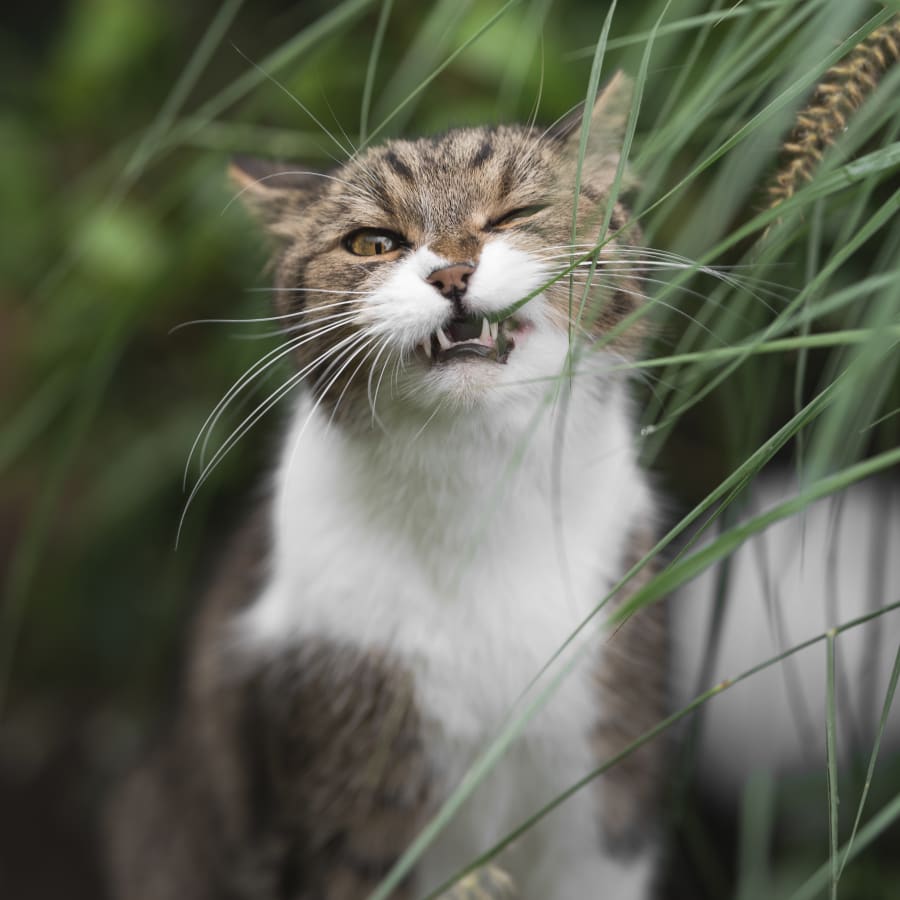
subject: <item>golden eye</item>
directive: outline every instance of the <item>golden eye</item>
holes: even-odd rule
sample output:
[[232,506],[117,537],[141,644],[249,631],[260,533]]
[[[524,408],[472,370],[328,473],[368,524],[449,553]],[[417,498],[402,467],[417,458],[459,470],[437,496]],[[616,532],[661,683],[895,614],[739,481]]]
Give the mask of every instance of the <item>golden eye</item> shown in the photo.
[[380,230],[372,228],[363,228],[350,233],[344,240],[344,246],[351,253],[358,256],[373,256],[389,254],[398,250],[405,246],[405,241],[401,236],[393,232]]
[[532,204],[534,205],[525,206],[511,210],[492,220],[488,224],[488,229],[511,227],[525,222],[547,208],[547,204]]

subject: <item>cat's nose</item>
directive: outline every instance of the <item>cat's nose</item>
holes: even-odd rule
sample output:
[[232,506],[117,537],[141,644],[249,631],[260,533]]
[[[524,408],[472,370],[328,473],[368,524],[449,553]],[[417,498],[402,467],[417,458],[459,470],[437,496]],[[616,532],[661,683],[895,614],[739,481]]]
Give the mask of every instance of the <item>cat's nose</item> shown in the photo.
[[469,279],[475,270],[474,266],[464,263],[459,263],[433,271],[427,278],[427,282],[431,284],[444,296],[451,299],[459,299],[466,291]]

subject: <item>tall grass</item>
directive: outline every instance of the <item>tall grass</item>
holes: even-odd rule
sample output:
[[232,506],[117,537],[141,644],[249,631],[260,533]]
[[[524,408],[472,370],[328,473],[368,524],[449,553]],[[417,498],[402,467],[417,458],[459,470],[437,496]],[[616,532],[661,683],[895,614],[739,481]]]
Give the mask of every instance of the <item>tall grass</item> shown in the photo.
[[[651,268],[646,314],[657,338],[637,364],[642,456],[689,511],[598,605],[595,616],[611,625],[731,554],[751,535],[864,477],[900,463],[900,187],[900,69],[887,58],[841,117],[813,141],[807,103],[833,96],[844,59],[859,59],[868,37],[891,21],[891,12],[864,0],[812,0],[705,5],[689,0],[622,5],[520,0],[431,4],[347,0],[282,39],[257,40],[242,30],[242,3],[224,3],[209,20],[145,129],[115,132],[72,179],[64,201],[33,193],[48,222],[14,262],[11,293],[32,296],[15,357],[22,372],[0,434],[0,452],[21,526],[6,569],[0,640],[0,723],[60,692],[59,683],[73,676],[96,710],[128,735],[139,734],[161,692],[212,511],[231,509],[264,462],[271,440],[264,431],[197,496],[178,555],[171,552],[179,508],[180,463],[215,397],[260,353],[258,342],[234,342],[220,331],[164,333],[183,320],[265,309],[258,294],[240,294],[261,262],[237,210],[229,209],[221,172],[230,151],[299,156],[329,166],[334,144],[291,101],[295,97],[332,131],[350,130],[353,144],[469,122],[527,120],[538,103],[538,119],[549,123],[582,99],[590,103],[602,81],[622,66],[638,79],[625,153],[641,184],[630,205],[650,244],[674,253]],[[830,801],[821,800],[829,837],[818,872],[767,871],[775,896],[868,898],[842,877],[846,864],[865,868],[868,848],[900,815],[897,798],[867,796],[896,678],[896,665],[863,792],[843,847],[837,798],[853,803],[834,766],[835,707],[828,703]],[[801,489],[774,510],[742,522],[731,516],[721,535],[700,550],[688,548],[612,616],[605,602],[692,525],[718,519],[772,460],[789,462],[800,474]],[[460,786],[373,897],[385,898],[575,665],[562,651],[548,663]],[[734,896],[751,896],[772,817],[761,807],[746,809],[746,842]],[[639,741],[650,739],[728,688],[711,687]],[[828,645],[827,684],[834,683],[833,655],[851,621],[816,639]],[[801,649],[798,645],[734,678],[733,684]],[[576,786],[579,790],[616,761],[608,760]],[[472,864],[491,860],[515,833]],[[130,670],[129,686],[109,694]]]

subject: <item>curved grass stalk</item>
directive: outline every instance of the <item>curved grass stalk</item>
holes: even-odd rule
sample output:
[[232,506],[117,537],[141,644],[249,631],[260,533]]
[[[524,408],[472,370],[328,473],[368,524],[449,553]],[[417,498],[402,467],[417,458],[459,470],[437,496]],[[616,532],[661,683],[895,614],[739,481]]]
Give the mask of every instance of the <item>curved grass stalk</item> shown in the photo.
[[[436,900],[442,892],[473,871],[488,863],[502,851],[534,826],[543,818],[575,794],[641,747],[660,735],[713,698],[725,692],[734,686],[806,649],[829,639],[829,635],[834,636],[860,626],[883,615],[900,610],[900,600],[842,624],[798,644],[718,684],[696,697],[691,703],[665,718],[622,751],[593,770],[541,808],[534,814],[428,895],[424,900]],[[900,815],[900,796],[889,807],[890,820]],[[797,893],[790,900],[811,900],[815,895],[811,893]],[[860,835],[862,841],[864,831],[867,844],[874,836],[864,828]],[[376,894],[369,900],[375,900]]]

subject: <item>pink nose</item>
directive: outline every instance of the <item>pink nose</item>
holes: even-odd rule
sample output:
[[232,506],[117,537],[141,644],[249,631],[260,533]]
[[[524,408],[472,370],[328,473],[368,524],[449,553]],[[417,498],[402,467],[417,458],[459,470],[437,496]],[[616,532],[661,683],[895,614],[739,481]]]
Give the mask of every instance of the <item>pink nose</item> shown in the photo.
[[469,279],[475,267],[464,263],[459,263],[433,271],[426,279],[432,285],[444,296],[451,299],[457,299],[465,293]]

